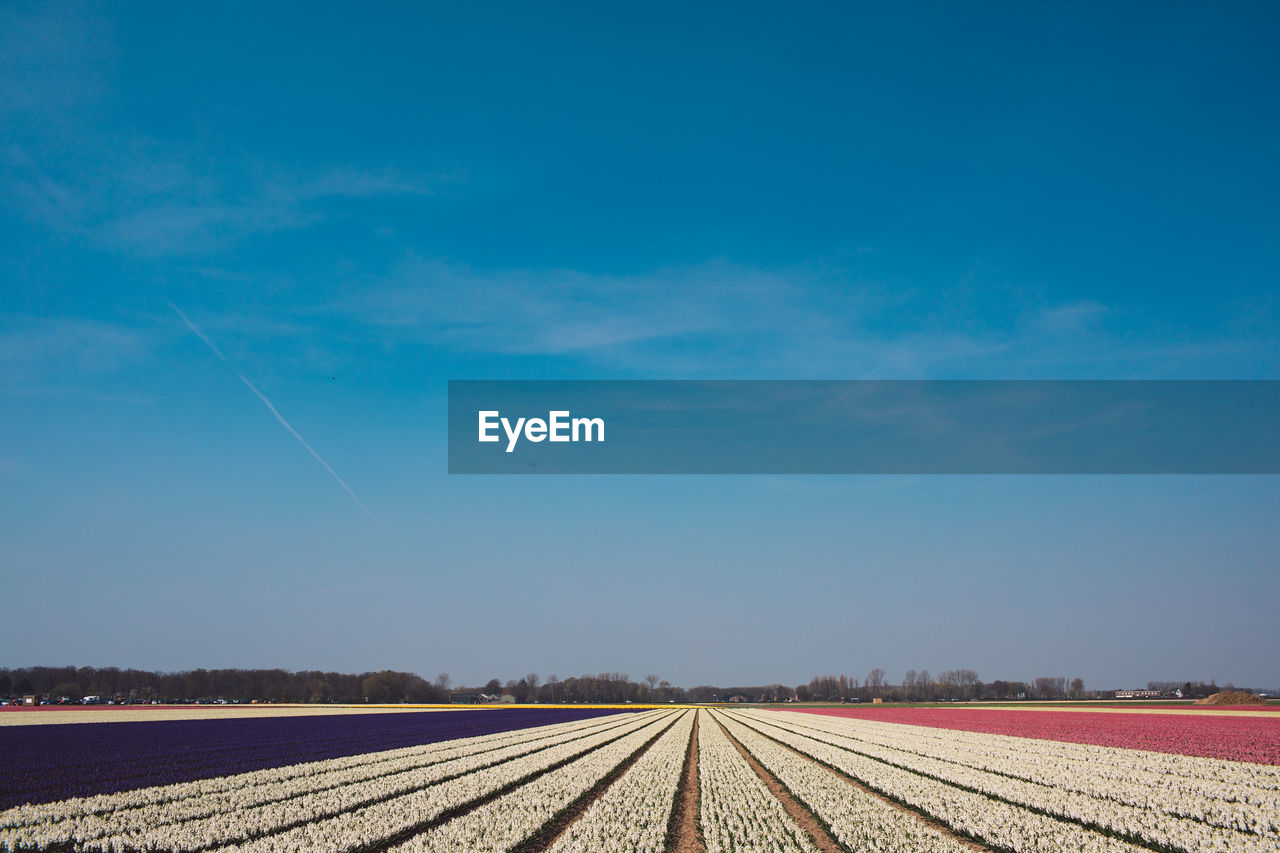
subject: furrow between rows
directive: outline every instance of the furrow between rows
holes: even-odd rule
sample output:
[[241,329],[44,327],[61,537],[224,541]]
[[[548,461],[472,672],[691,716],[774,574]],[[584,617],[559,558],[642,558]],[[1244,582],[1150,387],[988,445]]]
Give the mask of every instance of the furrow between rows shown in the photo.
[[937,823],[871,792],[792,749],[768,738],[726,714],[723,722],[731,735],[800,802],[821,822],[843,849],[884,853],[968,853],[987,850],[970,840],[962,839]]

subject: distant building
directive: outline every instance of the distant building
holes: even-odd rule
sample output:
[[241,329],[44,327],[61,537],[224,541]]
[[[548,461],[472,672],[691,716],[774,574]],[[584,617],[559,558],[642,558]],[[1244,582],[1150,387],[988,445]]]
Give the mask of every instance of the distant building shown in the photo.
[[736,694],[729,697],[728,701],[732,703],[740,703],[749,702],[750,700],[748,697],[742,694]]
[[456,692],[450,694],[450,704],[489,704],[498,703],[503,697],[496,695],[481,693],[470,693]]
[[1161,698],[1161,692],[1156,690],[1117,690],[1115,693],[1115,699],[1157,699]]

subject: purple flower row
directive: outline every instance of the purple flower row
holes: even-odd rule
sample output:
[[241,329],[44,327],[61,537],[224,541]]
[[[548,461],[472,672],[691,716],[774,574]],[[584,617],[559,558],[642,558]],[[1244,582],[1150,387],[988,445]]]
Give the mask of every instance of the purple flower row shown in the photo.
[[613,714],[615,709],[527,709],[455,710],[294,717],[74,724],[0,727],[0,808],[161,785],[493,733]]

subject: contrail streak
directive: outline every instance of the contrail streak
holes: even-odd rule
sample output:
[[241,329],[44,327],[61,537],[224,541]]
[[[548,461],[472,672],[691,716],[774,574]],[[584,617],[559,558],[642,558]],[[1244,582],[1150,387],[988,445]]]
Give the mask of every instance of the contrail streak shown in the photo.
[[387,532],[385,527],[337,473],[279,412],[268,398],[247,378],[239,371],[225,355],[173,302],[166,300],[168,305],[194,334],[202,340],[217,357],[254,393],[281,425],[293,435],[319,464],[323,467],[380,529]]

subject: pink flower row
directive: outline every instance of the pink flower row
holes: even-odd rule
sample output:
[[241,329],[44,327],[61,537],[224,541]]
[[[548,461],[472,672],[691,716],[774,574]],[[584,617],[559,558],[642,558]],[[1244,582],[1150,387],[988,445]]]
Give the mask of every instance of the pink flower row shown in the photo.
[[1104,712],[909,708],[869,708],[798,709],[804,712],[1003,735],[1153,751],[1275,765],[1280,765],[1280,717],[1149,714],[1121,714]]

